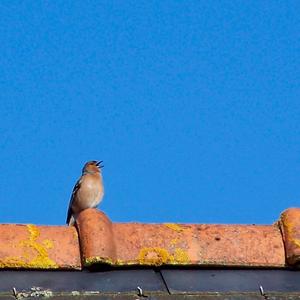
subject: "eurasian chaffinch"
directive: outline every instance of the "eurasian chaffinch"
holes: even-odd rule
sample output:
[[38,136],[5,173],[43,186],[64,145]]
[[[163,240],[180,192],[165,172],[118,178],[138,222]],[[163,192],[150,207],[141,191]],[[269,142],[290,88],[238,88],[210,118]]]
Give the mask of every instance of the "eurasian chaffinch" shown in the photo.
[[66,223],[70,226],[74,224],[78,214],[85,209],[90,208],[95,208],[100,203],[102,199],[104,194],[104,190],[101,171],[102,165],[101,166],[102,161],[88,161],[84,166],[82,170],[82,175],[77,182],[74,187],[70,201],[68,211]]

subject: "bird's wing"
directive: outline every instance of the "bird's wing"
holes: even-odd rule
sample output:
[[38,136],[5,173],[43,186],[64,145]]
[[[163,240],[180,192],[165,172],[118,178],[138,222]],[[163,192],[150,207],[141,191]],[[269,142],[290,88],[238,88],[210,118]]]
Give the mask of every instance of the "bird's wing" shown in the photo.
[[80,187],[82,180],[82,176],[76,183],[73,189],[71,197],[69,204],[67,216],[66,224],[69,224],[71,218],[73,213],[72,212],[72,206],[74,199],[75,194],[76,194]]

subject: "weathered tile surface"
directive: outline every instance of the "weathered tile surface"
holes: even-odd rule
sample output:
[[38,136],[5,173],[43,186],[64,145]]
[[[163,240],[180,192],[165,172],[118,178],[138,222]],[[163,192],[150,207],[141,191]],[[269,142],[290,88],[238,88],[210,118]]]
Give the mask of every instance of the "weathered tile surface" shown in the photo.
[[81,269],[81,264],[78,237],[75,227],[57,226],[38,226],[34,225],[0,224],[0,268],[19,268],[42,269]]
[[118,223],[112,223],[103,213],[93,209],[89,209],[82,212],[78,219],[78,226],[84,265],[88,266],[96,263],[106,263],[112,265],[176,265],[229,266],[252,267],[285,267],[285,261],[284,246],[279,228],[275,225],[258,226],[252,225],[230,225],[162,224]]
[[291,208],[284,211],[281,216],[279,223],[281,227],[285,247],[287,262],[291,265],[296,265],[300,263],[300,208]]

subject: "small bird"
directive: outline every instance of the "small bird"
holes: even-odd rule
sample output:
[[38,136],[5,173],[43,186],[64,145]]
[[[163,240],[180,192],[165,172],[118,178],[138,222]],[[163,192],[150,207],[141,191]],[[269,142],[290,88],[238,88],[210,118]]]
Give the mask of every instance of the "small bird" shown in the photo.
[[88,208],[93,208],[97,207],[102,200],[104,193],[104,189],[101,171],[101,168],[103,168],[102,161],[89,161],[83,167],[81,176],[75,185],[73,189],[70,201],[68,210],[66,223],[70,226],[74,225],[78,214],[82,211]]

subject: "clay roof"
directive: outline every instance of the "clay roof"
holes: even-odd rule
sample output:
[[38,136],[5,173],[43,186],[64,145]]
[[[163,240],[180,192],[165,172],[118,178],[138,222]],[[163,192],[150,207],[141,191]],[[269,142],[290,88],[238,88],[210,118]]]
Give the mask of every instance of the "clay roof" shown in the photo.
[[112,223],[104,213],[94,209],[87,209],[80,214],[77,221],[77,227],[57,226],[46,226],[10,224],[0,224],[0,268],[51,269],[74,269],[78,270],[96,265],[125,266],[178,266],[251,267],[282,268],[295,267],[300,261],[300,208],[291,208],[282,213],[279,220],[271,225],[233,225],[195,224],[175,224],[171,223],[159,224],[129,223]]
[[[300,260],[300,208],[290,208],[283,212],[278,221],[270,225],[173,224],[113,223],[104,213],[94,209],[87,209],[79,215],[76,227],[9,224],[0,224],[0,292],[6,291],[11,284],[1,278],[15,278],[16,289],[23,290],[22,285],[17,286],[18,278],[31,280],[31,287],[42,285],[43,279],[49,283],[61,282],[61,275],[80,286],[88,275],[90,280],[83,289],[86,293],[94,288],[107,289],[107,287],[93,285],[94,281],[100,284],[97,276],[102,276],[103,282],[113,282],[119,275],[124,277],[115,281],[122,285],[123,289],[115,283],[115,291],[137,291],[138,282],[145,287],[147,291],[168,295],[181,293],[226,292],[232,291],[253,293],[256,298],[260,286],[265,285],[269,292],[280,291],[288,291],[300,297],[300,274],[299,270]],[[278,280],[268,282],[269,275]],[[50,271],[60,269],[60,273]]]

